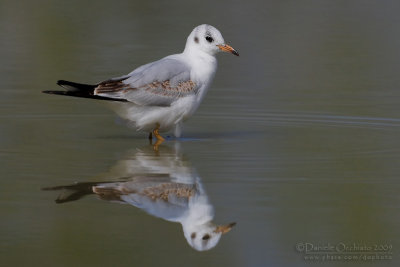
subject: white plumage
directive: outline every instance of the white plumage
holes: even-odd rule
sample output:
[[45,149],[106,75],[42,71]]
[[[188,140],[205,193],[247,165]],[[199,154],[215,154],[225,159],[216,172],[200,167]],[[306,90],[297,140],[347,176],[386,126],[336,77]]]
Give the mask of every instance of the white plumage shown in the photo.
[[239,54],[230,46],[226,44],[220,32],[211,25],[203,24],[195,28],[188,37],[185,48],[182,53],[168,56],[159,60],[139,67],[127,75],[110,79],[94,85],[80,84],[61,80],[57,83],[68,91],[44,91],[48,93],[102,99],[120,101],[113,104],[113,109],[122,117],[126,119],[139,130],[153,132],[159,141],[164,139],[157,133],[173,130],[176,136],[180,136],[182,122],[190,117],[196,111],[205,95],[214,77],[217,67],[216,53],[220,51],[226,51],[238,56]]
[[[214,55],[224,47],[229,51],[237,53],[226,45],[220,32],[212,26],[204,24],[195,28],[188,37],[185,48],[182,53],[168,56],[158,61],[141,66],[122,78],[124,86],[116,91],[102,90],[101,86],[95,90],[95,94],[100,96],[126,99],[130,103],[123,103],[116,107],[117,114],[134,123],[138,130],[152,131],[158,125],[161,132],[169,131],[174,128],[175,135],[179,136],[180,132],[181,122],[190,117],[197,109],[205,95],[214,77],[217,67],[217,61]],[[168,80],[169,87],[163,85]],[[211,38],[212,42],[206,40]]]
[[189,162],[183,158],[179,150],[179,142],[174,150],[165,146],[161,146],[158,152],[153,151],[151,146],[137,151],[120,161],[111,169],[110,174],[120,181],[112,181],[81,183],[65,186],[46,188],[48,190],[56,190],[63,189],[68,191],[59,196],[56,202],[62,203],[78,199],[87,194],[95,194],[104,200],[128,204],[137,207],[154,216],[168,221],[180,223],[185,237],[189,245],[199,251],[208,250],[216,246],[223,234],[227,232],[233,227],[234,223],[223,225],[217,225],[212,221],[214,217],[214,209],[204,189],[199,176]]

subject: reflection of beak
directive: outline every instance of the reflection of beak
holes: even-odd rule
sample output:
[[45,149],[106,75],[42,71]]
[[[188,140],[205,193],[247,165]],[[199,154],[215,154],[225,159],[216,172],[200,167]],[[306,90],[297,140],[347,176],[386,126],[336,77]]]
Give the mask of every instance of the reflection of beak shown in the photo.
[[237,56],[239,56],[239,53],[230,46],[226,44],[222,44],[224,45],[217,45],[221,51],[228,52],[229,52]]
[[233,223],[229,223],[231,224],[217,226],[217,227],[214,231],[214,232],[219,233],[225,234],[225,233],[229,232],[232,228],[232,227],[236,225],[236,224],[234,221]]

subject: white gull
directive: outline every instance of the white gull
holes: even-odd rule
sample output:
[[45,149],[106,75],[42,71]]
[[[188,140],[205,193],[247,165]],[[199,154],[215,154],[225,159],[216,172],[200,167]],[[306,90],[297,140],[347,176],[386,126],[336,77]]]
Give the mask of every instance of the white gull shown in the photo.
[[118,115],[131,122],[138,130],[150,132],[150,139],[153,133],[158,142],[163,142],[163,137],[158,133],[173,130],[175,136],[180,137],[182,126],[182,122],[192,116],[199,106],[207,91],[214,77],[217,67],[216,53],[222,51],[229,52],[235,55],[239,55],[232,47],[226,44],[220,32],[211,25],[205,24],[195,27],[187,39],[183,53],[171,55],[139,67],[126,75],[104,81],[94,85],[76,83],[63,80],[58,81],[58,85],[62,86],[67,91],[43,91],[46,93],[109,100],[118,101],[113,106]]

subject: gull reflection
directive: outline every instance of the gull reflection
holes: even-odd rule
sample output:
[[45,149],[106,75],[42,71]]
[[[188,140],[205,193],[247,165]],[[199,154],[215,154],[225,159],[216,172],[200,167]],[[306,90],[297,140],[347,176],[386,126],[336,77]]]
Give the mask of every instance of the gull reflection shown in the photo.
[[190,246],[199,251],[208,250],[216,246],[222,235],[230,231],[235,224],[218,225],[213,222],[214,210],[202,185],[200,178],[188,160],[181,155],[179,143],[175,143],[175,147],[161,146],[155,152],[152,146],[136,150],[120,161],[110,170],[111,180],[99,182],[83,182],[70,185],[42,188],[46,190],[62,190],[55,202],[62,203],[77,200],[88,194],[96,194],[100,199],[104,200],[133,205],[156,217],[173,222],[179,222],[182,226],[185,237]]

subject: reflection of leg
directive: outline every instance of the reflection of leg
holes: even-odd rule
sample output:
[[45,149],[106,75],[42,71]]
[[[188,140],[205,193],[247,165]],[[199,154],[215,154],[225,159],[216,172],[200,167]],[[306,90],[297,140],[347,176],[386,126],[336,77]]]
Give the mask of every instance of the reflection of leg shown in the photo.
[[150,140],[152,140],[152,132],[150,132],[148,138]]
[[153,147],[155,151],[158,151],[158,146],[166,140],[159,134],[159,131],[160,125],[158,122],[156,127],[152,132],[152,133],[156,138],[157,139],[156,142]]
[[159,131],[160,125],[158,122],[156,128],[152,131],[154,132],[152,132],[157,139],[157,141],[161,141],[162,142],[166,140],[159,134]]

